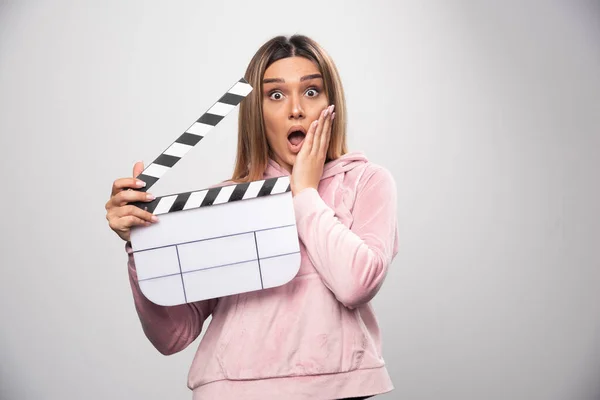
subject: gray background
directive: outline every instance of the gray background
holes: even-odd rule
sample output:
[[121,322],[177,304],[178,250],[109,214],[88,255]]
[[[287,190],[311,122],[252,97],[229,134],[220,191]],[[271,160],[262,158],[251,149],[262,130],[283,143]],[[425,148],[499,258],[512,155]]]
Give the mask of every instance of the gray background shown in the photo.
[[[239,78],[257,47],[275,34],[303,33],[313,37],[329,51],[340,69],[348,98],[350,147],[391,170],[397,182],[401,249],[374,304],[383,330],[384,355],[397,390],[380,399],[592,400],[600,398],[600,156],[600,5],[592,1],[463,2],[321,1],[284,2],[270,1],[238,2],[25,2],[0,2],[0,119],[2,236],[0,292],[0,398],[5,399],[190,399],[185,380],[198,340],[183,352],[166,358],[155,351],[143,335],[132,304],[123,242],[107,227],[104,206],[114,179],[130,175],[134,161],[150,162]],[[152,192],[158,195],[196,189],[230,176],[235,148],[235,115],[177,166]]]

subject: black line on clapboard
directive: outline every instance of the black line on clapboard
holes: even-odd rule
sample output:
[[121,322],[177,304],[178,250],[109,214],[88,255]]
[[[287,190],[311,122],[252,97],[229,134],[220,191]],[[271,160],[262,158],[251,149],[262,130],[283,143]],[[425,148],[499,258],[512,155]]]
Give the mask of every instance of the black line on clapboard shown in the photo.
[[[253,183],[262,182],[261,189],[265,184],[269,185],[273,184],[268,189],[273,189],[278,180],[285,180],[291,178],[287,175],[282,175],[273,177],[260,179],[255,181],[234,183],[221,186],[214,186],[187,192],[176,192],[164,194],[157,197],[154,201],[169,197],[177,196],[183,194],[187,194],[198,193],[206,191],[221,189],[232,187],[248,186]],[[254,197],[239,200],[237,201],[246,200],[253,200],[258,198],[285,194],[291,191],[289,182],[284,191],[272,194],[270,193],[260,196],[258,194]],[[141,202],[141,204],[148,204],[152,202]],[[227,180],[219,183],[217,185],[227,182]],[[224,202],[219,204],[225,204]]]
[[[201,268],[184,272],[164,275],[149,278],[139,279],[139,282],[162,278],[171,277],[177,275],[181,275],[200,271],[231,266],[239,264],[246,263],[254,261],[257,261],[257,259],[249,259],[251,260],[242,261],[228,264],[224,264],[216,266]],[[296,254],[300,253],[300,250],[295,252],[286,253],[260,258],[263,260],[280,257]]]
[[[291,186],[289,182],[284,192],[271,193],[277,182],[288,177],[284,176],[273,177],[251,182],[233,183],[228,185],[212,187],[189,192],[173,193],[162,195],[149,202],[141,201],[129,203],[135,206],[147,211],[151,213],[155,212],[158,206],[164,199],[174,197],[176,198],[169,211],[161,213],[156,215],[168,214],[173,212],[182,211],[188,211],[210,206],[214,206],[214,202],[223,188],[235,187],[228,200],[217,205],[232,203],[238,201],[246,201],[255,200],[268,196],[285,194],[291,191]],[[192,194],[202,193],[206,192],[206,196],[203,200],[201,205],[185,209],[184,208],[189,198]],[[261,187],[258,193],[252,197],[244,198],[249,185],[256,182],[262,182]],[[238,192],[238,188],[242,188],[243,192]],[[179,203],[179,207],[175,205]]]
[[257,257],[257,261],[259,272],[261,283],[261,288],[264,289],[264,286],[262,277],[262,273],[260,263],[260,258],[258,250],[258,246],[256,237],[256,233],[255,231],[253,235],[254,237],[255,245]]
[[180,272],[182,285],[184,296],[185,301],[187,304],[187,297],[185,288],[185,284],[183,280],[183,272],[182,272],[180,259],[177,244],[175,247],[177,255],[179,268]]
[[[234,84],[216,101],[195,121],[168,147],[163,150],[158,157],[149,164],[136,178],[146,182],[146,186],[134,189],[138,191],[145,192],[157,182],[162,177],[156,177],[143,173],[149,170],[152,165],[164,166],[160,161],[161,158],[173,144],[178,143],[185,144],[193,148],[199,142],[240,104],[254,88],[242,77]],[[217,103],[223,103],[233,106],[223,115],[218,115],[209,113]],[[245,95],[241,95],[230,93],[232,89],[238,85],[238,82],[249,86],[251,90]],[[191,132],[192,129],[198,122],[211,127],[202,135]],[[183,158],[182,156],[175,159],[171,159],[171,166],[167,166],[168,170],[172,169],[177,162]],[[143,209],[143,202],[136,202],[131,203]],[[187,139],[191,139],[189,143]]]
[[268,228],[261,229],[244,232],[212,237],[210,238],[195,240],[191,241],[178,243],[165,245],[146,249],[138,250],[133,251],[133,253],[137,253],[164,248],[175,246],[200,242],[209,240],[225,238],[226,237],[230,237],[234,236],[247,234],[255,232],[260,232],[277,229],[289,227],[296,225],[294,224],[285,225]]

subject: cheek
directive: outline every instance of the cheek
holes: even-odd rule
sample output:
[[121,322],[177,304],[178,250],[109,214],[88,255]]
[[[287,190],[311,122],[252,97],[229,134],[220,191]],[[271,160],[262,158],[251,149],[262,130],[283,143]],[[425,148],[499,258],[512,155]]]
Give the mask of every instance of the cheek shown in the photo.
[[267,107],[263,106],[263,117],[266,128],[272,131],[276,130],[277,128],[279,117],[277,114],[277,110],[273,109],[273,107]]
[[274,131],[267,126],[266,129],[266,137],[268,146],[272,149],[273,149],[277,147],[277,140]]
[[285,126],[285,119],[280,115],[278,115],[277,111],[270,108],[263,108],[263,118],[265,126],[267,138],[270,145],[277,139],[278,135]]
[[278,147],[278,141],[281,141],[278,138],[276,125],[274,125],[272,120],[270,121],[265,118],[264,124],[265,122],[266,137],[268,146],[273,149]]
[[307,116],[310,120],[311,121],[319,119],[321,112],[329,105],[326,99],[323,100],[315,103],[310,109],[307,114],[309,114]]

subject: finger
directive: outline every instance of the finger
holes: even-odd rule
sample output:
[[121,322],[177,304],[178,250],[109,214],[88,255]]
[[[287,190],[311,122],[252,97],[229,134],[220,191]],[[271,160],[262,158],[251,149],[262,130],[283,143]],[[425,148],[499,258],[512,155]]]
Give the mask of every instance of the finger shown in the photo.
[[135,191],[130,190],[126,190],[119,193],[112,198],[112,205],[118,207],[124,206],[129,203],[138,202],[148,202],[154,200],[155,196],[151,193]]
[[151,193],[129,190],[125,190],[118,193],[110,199],[109,203],[109,208],[120,207],[128,203],[139,202],[145,202],[154,200],[155,198]]
[[327,116],[327,112],[329,108],[330,107],[326,107],[321,113],[318,121],[318,126],[315,132],[312,149],[311,147],[310,151],[310,155],[313,156],[317,154],[320,145],[321,135],[323,130],[323,126],[325,122]]
[[333,113],[333,104],[327,110],[327,115],[324,122],[323,129],[320,137],[319,146],[316,153],[317,157],[323,157],[324,153],[326,153],[328,145],[329,139],[329,135],[331,127],[331,117]]
[[119,229],[124,230],[130,229],[131,227],[136,226],[143,225],[147,226],[151,224],[147,221],[138,217],[131,215],[129,215],[122,218],[118,221],[119,227]]
[[134,226],[140,226],[138,225],[148,226],[152,225],[152,223],[133,215],[129,215],[122,218],[114,217],[109,220],[109,227],[115,231],[126,233]]
[[324,160],[327,160],[327,157],[330,145],[331,137],[333,132],[334,120],[335,117],[334,106],[332,108],[332,114],[331,114],[329,126],[326,132],[323,149],[321,154]]
[[158,222],[158,217],[147,211],[140,208],[136,206],[131,205],[127,205],[116,209],[115,209],[112,215],[117,218],[124,218],[130,216],[134,216],[145,221],[150,222]]
[[135,179],[143,170],[143,162],[135,162],[133,169],[133,178],[121,178],[114,181],[112,186],[111,193],[111,197],[123,190],[127,188],[133,188],[138,189],[146,186],[146,183],[139,179]]
[[144,168],[144,165],[142,161],[139,161],[135,163],[133,169],[133,175],[134,179],[136,177],[143,172]]
[[326,144],[324,151],[324,157],[326,161],[327,159],[330,146],[331,137],[333,133],[334,121],[336,113],[334,112],[333,111],[331,118],[331,123],[327,133],[327,137]]
[[138,189],[146,186],[145,182],[134,178],[121,178],[114,181],[112,187],[111,194],[111,198],[117,194],[127,188],[134,188]]
[[314,120],[309,127],[308,131],[301,149],[299,153],[299,155],[303,155],[308,154],[310,153],[313,146],[315,134],[316,129],[318,128],[319,120]]

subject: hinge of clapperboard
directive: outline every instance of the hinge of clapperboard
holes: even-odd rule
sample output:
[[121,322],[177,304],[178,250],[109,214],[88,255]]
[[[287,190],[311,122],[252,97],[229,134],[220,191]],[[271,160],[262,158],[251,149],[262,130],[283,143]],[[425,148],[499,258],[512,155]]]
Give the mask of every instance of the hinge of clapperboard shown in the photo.
[[[146,186],[135,190],[146,192],[152,186],[196,145],[211,130],[233,110],[254,88],[242,77],[217,101],[175,141],[152,162],[142,172],[137,178],[145,182]],[[228,185],[182,193],[160,196],[149,202],[135,202],[131,204],[148,211],[156,215],[249,199],[290,192],[290,186],[289,175],[262,180]]]

